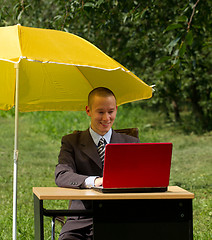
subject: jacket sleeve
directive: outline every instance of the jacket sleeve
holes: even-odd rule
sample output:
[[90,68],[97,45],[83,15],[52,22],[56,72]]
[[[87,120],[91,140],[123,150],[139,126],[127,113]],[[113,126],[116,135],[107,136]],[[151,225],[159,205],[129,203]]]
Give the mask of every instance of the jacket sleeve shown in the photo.
[[55,181],[56,185],[60,187],[73,188],[84,188],[84,183],[85,179],[89,176],[78,174],[76,170],[75,154],[75,150],[73,146],[71,141],[69,140],[68,136],[64,136],[62,139],[61,144],[61,148],[58,159],[59,162],[55,170]]

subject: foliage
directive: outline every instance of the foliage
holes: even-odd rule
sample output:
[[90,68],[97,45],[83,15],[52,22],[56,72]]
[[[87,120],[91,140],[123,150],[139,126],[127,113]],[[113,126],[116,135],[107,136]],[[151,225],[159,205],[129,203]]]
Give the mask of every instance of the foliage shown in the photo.
[[169,71],[173,71],[174,76],[178,76],[180,84],[176,90],[180,91],[184,93],[183,98],[191,107],[194,115],[204,129],[212,129],[212,111],[211,107],[212,99],[212,84],[210,76],[211,70],[210,66],[212,62],[211,45],[212,47],[211,36],[211,13],[206,10],[211,8],[211,4],[197,0],[196,3],[189,2],[185,7],[179,10],[178,16],[174,20],[176,22],[168,26],[165,31],[167,35],[169,30],[171,32],[171,38],[175,38],[167,46],[167,56]]
[[[196,125],[191,131],[212,130],[212,88],[211,73],[212,55],[211,42],[212,20],[211,15],[212,5],[211,1],[196,0],[182,1],[176,0],[162,1],[156,0],[144,1],[90,0],[85,1],[81,0],[30,0],[11,1],[1,0],[0,19],[0,25],[5,26],[20,23],[27,26],[48,28],[62,30],[74,33],[90,41],[96,45],[102,50],[125,66],[150,85],[156,84],[154,96],[148,103],[148,107],[153,107],[165,113],[168,119],[183,123],[184,121],[182,113],[185,109],[191,115],[187,120],[189,126],[189,120]],[[141,103],[141,107],[145,106]]]

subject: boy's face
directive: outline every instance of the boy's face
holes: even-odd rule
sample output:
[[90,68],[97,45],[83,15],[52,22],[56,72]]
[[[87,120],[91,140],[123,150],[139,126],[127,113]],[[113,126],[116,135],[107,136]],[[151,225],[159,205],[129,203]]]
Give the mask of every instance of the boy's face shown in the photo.
[[95,95],[92,100],[91,106],[86,106],[86,111],[87,115],[91,117],[91,128],[97,133],[102,136],[106,134],[112,126],[114,122],[116,116],[117,110],[116,100],[115,100],[114,96],[103,97]]

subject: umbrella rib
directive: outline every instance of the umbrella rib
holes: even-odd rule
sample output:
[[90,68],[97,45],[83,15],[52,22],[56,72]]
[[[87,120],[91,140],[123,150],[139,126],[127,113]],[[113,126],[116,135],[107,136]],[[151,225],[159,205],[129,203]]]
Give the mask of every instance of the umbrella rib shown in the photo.
[[[22,57],[22,46],[21,37],[22,33],[21,26],[20,24],[17,24],[18,38],[19,46],[21,55]],[[19,61],[16,63],[19,63],[21,59],[20,58],[19,56]]]
[[77,65],[76,67],[75,65],[76,68],[80,73],[87,81],[89,85],[90,85],[93,90],[94,88],[92,85],[85,76],[80,70]]
[[14,61],[6,59],[4,59],[0,58],[0,61],[3,61],[12,63],[16,64],[14,63],[20,63],[20,61],[22,58],[21,56],[18,61]]

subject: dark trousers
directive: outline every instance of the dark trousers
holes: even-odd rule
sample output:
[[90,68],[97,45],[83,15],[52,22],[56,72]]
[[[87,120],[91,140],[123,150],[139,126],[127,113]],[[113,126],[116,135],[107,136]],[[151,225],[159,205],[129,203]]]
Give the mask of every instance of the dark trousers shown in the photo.
[[60,235],[58,240],[93,240],[93,229],[92,225],[90,226],[89,226],[82,228],[76,229],[66,232],[65,232]]

